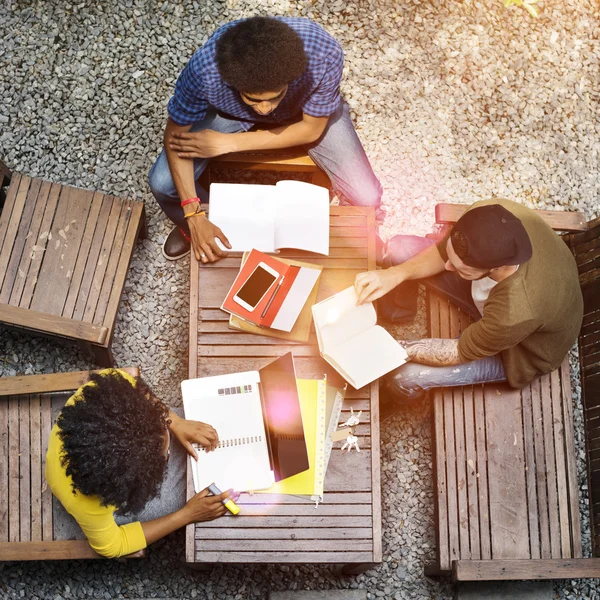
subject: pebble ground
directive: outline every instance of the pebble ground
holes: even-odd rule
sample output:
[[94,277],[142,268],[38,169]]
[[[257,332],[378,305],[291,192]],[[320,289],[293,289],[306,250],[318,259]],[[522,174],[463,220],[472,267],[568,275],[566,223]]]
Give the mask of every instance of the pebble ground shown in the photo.
[[[387,216],[381,232],[385,238],[398,233],[424,234],[432,230],[434,204],[443,201],[470,203],[493,194],[515,199],[531,207],[582,210],[590,217],[598,215],[600,184],[600,122],[599,118],[600,8],[593,0],[546,0],[539,3],[541,17],[535,21],[519,8],[505,9],[499,0],[403,0],[323,0],[83,1],[1,0],[0,5],[0,157],[14,169],[55,181],[143,199],[147,203],[150,237],[137,247],[120,309],[113,348],[118,365],[139,364],[147,380],[167,403],[179,404],[179,382],[186,377],[188,262],[167,263],[158,250],[169,228],[147,188],[147,173],[160,148],[168,101],[178,74],[196,48],[221,24],[242,17],[261,14],[304,16],[318,21],[340,41],[347,55],[343,90],[367,152],[385,188]],[[428,405],[406,409],[382,431],[382,462],[384,562],[380,567],[357,577],[340,578],[330,567],[219,567],[210,573],[191,572],[184,565],[182,532],[154,545],[145,562],[0,563],[0,598],[133,598],[266,599],[269,590],[367,588],[371,598],[423,600],[453,598],[450,584],[424,578],[423,567],[434,554],[430,419]],[[0,376],[91,368],[90,360],[72,347],[1,330],[0,335]],[[585,553],[590,553],[579,384],[574,374],[575,413]],[[600,598],[597,582],[560,581],[554,587],[557,598]],[[411,327],[396,332],[399,338],[424,334],[422,317]]]

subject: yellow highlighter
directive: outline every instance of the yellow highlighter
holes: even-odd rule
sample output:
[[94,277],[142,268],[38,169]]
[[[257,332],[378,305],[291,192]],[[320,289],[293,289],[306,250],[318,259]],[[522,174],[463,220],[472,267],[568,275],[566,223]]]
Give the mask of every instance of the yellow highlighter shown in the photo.
[[[240,507],[232,500],[229,498],[221,501],[227,509],[234,515],[237,515],[240,511]],[[209,491],[214,495],[218,495],[222,493],[220,489],[213,483],[208,486]]]

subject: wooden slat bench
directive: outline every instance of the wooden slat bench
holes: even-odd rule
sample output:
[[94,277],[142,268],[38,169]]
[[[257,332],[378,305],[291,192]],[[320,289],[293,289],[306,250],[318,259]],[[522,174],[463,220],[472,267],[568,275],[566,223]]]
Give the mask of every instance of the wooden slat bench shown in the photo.
[[99,365],[111,366],[113,362],[110,348],[120,300],[136,239],[145,235],[143,203],[49,182],[15,173],[11,176],[4,207],[0,215],[0,324],[74,341],[91,353]]
[[[87,559],[103,558],[93,551],[86,540],[61,540],[56,537],[53,519],[53,504],[57,503],[46,483],[44,476],[48,441],[53,422],[71,394],[89,379],[90,371],[68,373],[0,378],[0,561],[19,560]],[[125,368],[132,376],[139,377],[139,370],[135,368]]]
[[314,162],[300,146],[292,148],[273,151],[261,151],[225,154],[212,159],[200,180],[207,190],[211,182],[211,169],[232,169],[250,171],[304,172],[311,174],[311,183],[328,188],[332,187],[329,178]]
[[[521,390],[514,390],[504,383],[433,389],[433,442],[437,555],[436,564],[425,570],[429,575],[452,573],[455,580],[542,579],[600,576],[600,560],[582,558],[579,503],[573,424],[573,412],[568,357],[559,369],[533,382]],[[429,333],[431,337],[456,337],[470,324],[470,319],[444,297],[428,289],[427,294]],[[542,215],[555,230],[584,232],[588,226],[582,214],[542,211]],[[464,205],[437,205],[436,222],[448,224],[455,222],[466,209]],[[590,237],[589,233],[565,236],[565,241],[580,240],[580,244],[598,244],[598,233]],[[586,340],[585,350],[595,344],[596,351],[587,353],[598,361],[598,333],[592,334]],[[600,294],[596,283],[595,307]],[[584,354],[582,363],[591,365]]]

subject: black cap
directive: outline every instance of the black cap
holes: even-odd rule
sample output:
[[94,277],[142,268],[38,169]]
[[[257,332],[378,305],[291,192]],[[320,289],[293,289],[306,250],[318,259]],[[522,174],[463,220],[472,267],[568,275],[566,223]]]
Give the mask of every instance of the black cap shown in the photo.
[[505,208],[499,204],[492,204],[474,208],[465,212],[455,225],[451,237],[457,232],[461,232],[466,241],[467,247],[466,255],[460,257],[465,264],[476,268],[490,269],[502,266],[517,265],[528,261],[532,255],[532,246],[528,235],[521,221]]

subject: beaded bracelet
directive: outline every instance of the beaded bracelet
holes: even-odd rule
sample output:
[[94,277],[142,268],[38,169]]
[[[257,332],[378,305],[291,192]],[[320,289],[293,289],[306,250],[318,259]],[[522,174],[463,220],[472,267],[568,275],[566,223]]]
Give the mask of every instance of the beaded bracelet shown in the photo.
[[206,213],[205,211],[197,211],[192,213],[186,214],[184,214],[184,217],[186,220],[194,216],[204,215],[205,217]]

